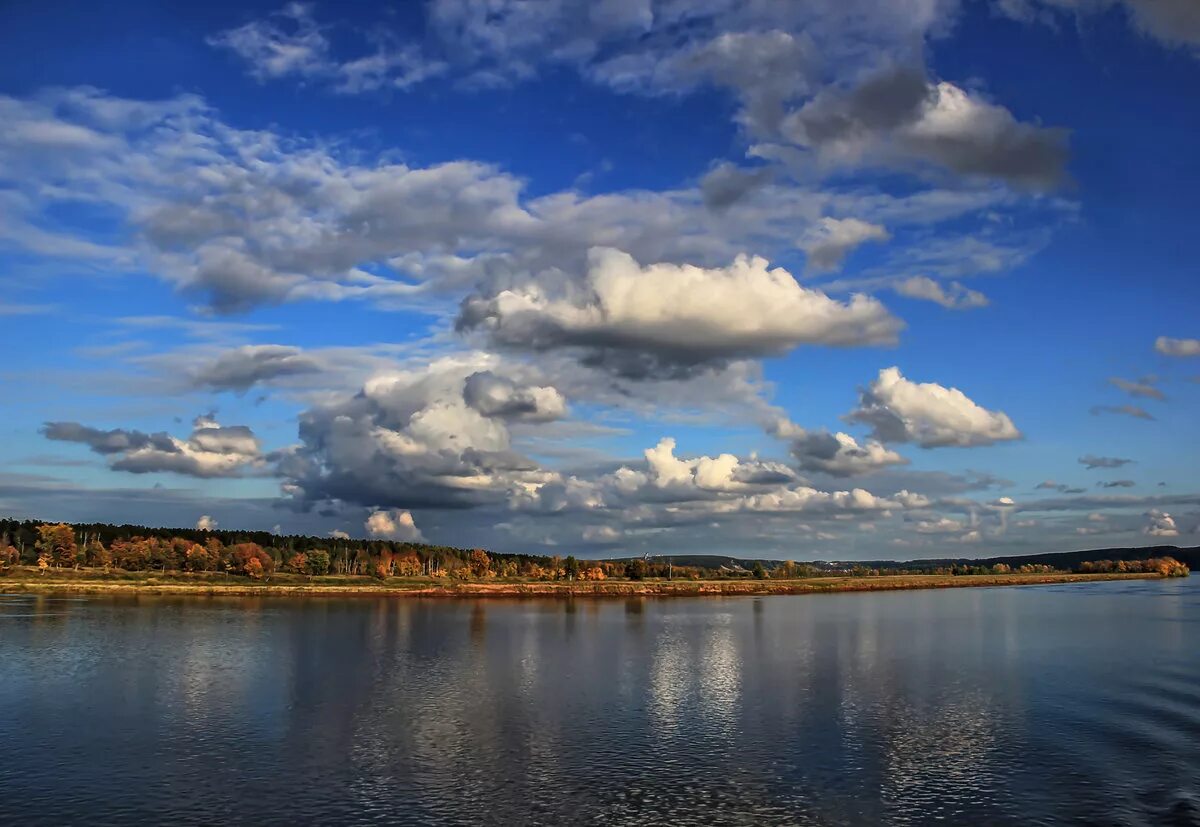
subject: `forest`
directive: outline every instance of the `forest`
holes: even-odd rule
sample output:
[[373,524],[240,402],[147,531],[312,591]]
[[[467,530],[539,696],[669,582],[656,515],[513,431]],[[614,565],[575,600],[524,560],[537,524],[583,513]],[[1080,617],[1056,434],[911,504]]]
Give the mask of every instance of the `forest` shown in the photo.
[[1150,573],[1165,576],[1187,576],[1189,567],[1169,556],[1135,560],[1084,560],[1066,569],[1042,563],[953,563],[939,567],[893,565],[885,568],[848,564],[842,567],[760,559],[745,567],[733,559],[721,565],[682,565],[668,555],[596,560],[565,556],[510,554],[417,543],[234,531],[147,527],[130,525],[49,523],[0,519],[0,570],[26,565],[40,570],[95,569],[135,572],[179,572],[223,574],[268,581],[276,574],[307,577],[354,576],[480,580],[491,578],[547,581],[564,580],[595,581],[613,579],[795,579],[828,576],[882,576],[912,574],[976,575],[995,574],[1043,574],[1069,570],[1081,573]]

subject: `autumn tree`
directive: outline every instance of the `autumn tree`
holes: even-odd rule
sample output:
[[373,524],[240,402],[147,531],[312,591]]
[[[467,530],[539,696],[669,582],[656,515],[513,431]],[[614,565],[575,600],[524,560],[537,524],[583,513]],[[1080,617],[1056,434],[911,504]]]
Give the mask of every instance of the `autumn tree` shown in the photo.
[[224,545],[220,539],[216,537],[210,537],[206,539],[205,546],[208,553],[207,557],[211,568],[217,570],[228,567],[228,554]]
[[244,573],[252,579],[261,579],[264,575],[264,567],[261,561],[258,557],[249,557],[244,564]]
[[94,536],[85,543],[84,552],[84,565],[94,567],[107,569],[112,563],[112,555],[108,548],[106,548],[98,536]]
[[186,552],[186,548],[181,552],[174,539],[168,540],[157,538],[149,538],[151,566],[161,569],[164,573],[169,570],[178,570],[181,566],[181,554]]
[[239,543],[228,548],[229,556],[228,568],[234,573],[247,575],[256,579],[262,578],[266,574],[270,574],[273,569],[274,561],[257,543]]
[[211,565],[210,556],[207,549],[204,545],[196,544],[192,544],[185,554],[185,563],[188,571],[199,572],[207,571]]
[[395,568],[395,556],[391,547],[387,545],[383,545],[379,551],[376,566],[376,574],[381,578],[393,576]]
[[150,558],[150,547],[148,541],[144,538],[135,536],[127,540],[119,539],[113,541],[110,547],[114,562],[119,568],[129,571],[133,571],[145,569]]
[[482,549],[473,549],[470,554],[469,559],[469,567],[471,574],[478,578],[482,578],[487,576],[491,569],[491,560],[488,554]]
[[411,550],[406,550],[405,552],[395,557],[393,561],[396,575],[403,577],[415,577],[422,574],[423,568],[420,558]]
[[327,574],[330,569],[330,557],[329,552],[323,549],[313,549],[305,555],[305,564],[307,573],[318,576]]
[[40,566],[43,559],[49,564],[57,566],[64,565],[74,566],[76,555],[78,551],[73,528],[67,524],[44,524],[38,527],[38,538],[36,542]]
[[512,578],[519,576],[519,564],[516,560],[510,559],[504,559],[494,564],[497,575],[504,578]]

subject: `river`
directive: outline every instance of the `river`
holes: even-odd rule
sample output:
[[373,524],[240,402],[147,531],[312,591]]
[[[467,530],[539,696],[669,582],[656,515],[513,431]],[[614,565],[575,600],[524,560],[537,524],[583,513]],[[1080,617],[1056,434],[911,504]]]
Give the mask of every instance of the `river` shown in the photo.
[[1200,590],[1193,579],[805,596],[542,600],[0,597],[0,824],[249,823],[592,824],[1200,824]]

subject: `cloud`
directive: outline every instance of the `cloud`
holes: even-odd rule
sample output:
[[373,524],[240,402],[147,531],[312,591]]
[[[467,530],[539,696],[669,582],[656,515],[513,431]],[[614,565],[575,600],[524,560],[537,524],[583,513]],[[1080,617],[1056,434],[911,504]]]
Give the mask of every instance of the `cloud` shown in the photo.
[[709,86],[733,92],[742,105],[734,119],[751,135],[762,137],[776,133],[790,100],[810,89],[819,59],[818,50],[807,33],[776,30],[764,31],[724,31],[707,38],[698,39],[673,50],[669,46],[655,54],[645,52],[620,55],[599,62],[587,72],[591,78],[621,91],[652,95],[668,93],[685,94]]
[[1130,459],[1111,457],[1099,456],[1088,454],[1079,458],[1078,462],[1083,465],[1089,470],[1100,468],[1108,469],[1121,467],[1134,461]]
[[722,454],[716,457],[702,456],[686,459],[675,456],[676,440],[665,436],[654,446],[643,451],[644,463],[639,467],[624,466],[593,478],[548,473],[542,480],[513,488],[509,504],[514,509],[542,512],[624,510],[627,516],[631,509],[643,512],[643,521],[653,514],[663,518],[663,509],[680,516],[685,503],[698,516],[710,511],[735,509],[734,501],[740,496],[776,490],[794,481],[795,473],[781,463],[739,458],[731,454]]
[[1103,406],[1099,405],[1091,407],[1090,412],[1093,415],[1112,414],[1121,415],[1148,420],[1155,420],[1154,416],[1144,409],[1140,407],[1132,405],[1110,406]]
[[967,447],[1019,439],[1023,436],[1005,413],[990,411],[978,405],[957,388],[947,388],[935,383],[915,383],[906,379],[895,366],[881,370],[877,379],[861,392],[859,407],[846,416],[846,420],[871,425],[873,437],[881,442],[913,442],[925,448],[948,446]]
[[598,526],[587,526],[582,530],[581,538],[584,542],[594,544],[611,544],[619,542],[622,537],[622,533],[618,530],[610,526],[604,525]]
[[[590,81],[622,93],[646,96],[687,95],[710,87],[730,93],[739,104],[735,119],[749,137],[766,141],[787,141],[817,153],[823,165],[932,163],[959,174],[995,177],[1037,190],[1059,183],[1066,152],[1064,133],[1017,121],[1009,111],[951,83],[931,81],[921,68],[920,44],[930,34],[949,25],[953,4],[916,1],[861,5],[816,0],[806,3],[746,4],[723,0],[685,9],[639,1],[598,3],[564,0],[532,4],[505,0],[484,4],[442,0],[430,4],[423,40],[401,38],[383,27],[373,52],[359,49],[349,58],[338,59],[308,6],[293,4],[277,14],[216,35],[208,42],[239,55],[259,80],[290,75],[307,82],[321,81],[344,93],[409,87],[444,73],[475,89],[510,85],[536,77],[543,67],[569,67]],[[737,186],[716,196],[714,206],[739,195]]]
[[847,491],[823,491],[803,485],[797,485],[774,491],[748,496],[735,503],[737,508],[749,512],[776,513],[852,513],[885,512],[907,508],[922,508],[929,506],[929,500],[906,491],[889,498],[880,497],[858,487]]
[[1139,30],[1166,43],[1193,47],[1194,52],[1200,45],[1200,12],[1195,3],[1188,0],[1125,0],[1125,4],[1135,25]]
[[915,529],[918,533],[925,534],[955,534],[963,532],[967,528],[966,524],[962,521],[944,517],[940,517],[932,520],[920,520],[915,523]]
[[197,521],[195,525],[195,529],[202,531],[212,531],[216,530],[218,526],[218,522],[209,515],[202,515]]
[[1137,381],[1132,381],[1117,377],[1112,377],[1107,381],[1114,386],[1134,397],[1149,398],[1159,400],[1165,400],[1166,396],[1161,390],[1153,386],[1156,381],[1156,377],[1145,377]]
[[1156,339],[1155,350],[1162,354],[1175,357],[1190,357],[1200,355],[1200,339],[1172,338],[1161,336]]
[[30,102],[0,97],[0,113],[15,124],[51,119],[60,124],[80,121],[103,131],[110,140],[100,145],[54,150],[48,157],[32,158],[27,144],[0,145],[0,171],[18,181],[30,207],[18,219],[32,223],[58,199],[95,201],[126,221],[138,242],[137,257],[142,266],[223,312],[240,311],[259,304],[298,300],[411,296],[417,288],[410,282],[366,272],[359,266],[409,253],[477,248],[498,236],[513,236],[528,224],[529,215],[516,204],[522,183],[486,165],[456,161],[423,169],[383,162],[360,168],[330,153],[326,146],[304,141],[291,142],[271,133],[237,130],[219,121],[203,101],[192,96],[148,102],[112,98],[90,89],[53,90]]
[[210,45],[232,51],[248,63],[252,74],[260,80],[278,78],[291,74],[315,76],[323,71],[327,62],[328,42],[311,17],[312,4],[293,2],[268,19],[254,21],[211,37],[208,41]]
[[1188,493],[1184,494],[1142,496],[1130,494],[1091,494],[1083,496],[1054,498],[1024,503],[1019,508],[1022,512],[1094,510],[1099,509],[1129,509],[1151,507],[1163,507],[1181,505],[1191,506],[1200,504],[1200,494]]
[[782,464],[726,454],[688,458],[677,457],[675,439],[666,437],[644,452],[644,466],[626,466],[592,479],[558,476],[515,490],[509,505],[515,510],[557,513],[571,511],[618,515],[624,525],[667,526],[752,513],[806,513],[816,515],[854,514],[929,507],[930,499],[903,489],[885,498],[860,488],[842,491],[823,491],[796,479],[795,474]]
[[716,457],[703,456],[690,460],[679,459],[675,456],[676,440],[666,436],[653,448],[647,449],[644,453],[648,467],[648,484],[661,489],[680,488],[689,491],[697,490],[717,492],[745,491],[756,485],[762,484],[762,470],[770,471],[768,482],[777,482],[781,478],[787,480],[791,475],[787,470],[778,466],[767,466],[754,462],[748,464],[731,454],[722,454]]
[[977,291],[966,288],[961,283],[954,281],[944,285],[926,276],[914,276],[897,282],[892,286],[896,292],[907,297],[931,301],[949,309],[959,310],[986,307],[990,302],[985,295]]
[[1113,7],[1122,7],[1131,23],[1138,31],[1167,45],[1191,48],[1196,54],[1200,54],[1200,8],[1191,0],[996,0],[996,9],[1011,17],[1026,22],[1043,22],[1053,24],[1055,15],[1060,13],[1082,15],[1086,13],[1102,13]]
[[[360,357],[279,345],[189,344],[174,363],[179,388],[242,392],[266,384],[305,404],[297,445],[264,457],[252,433],[189,435],[96,432],[114,463],[139,450],[235,456],[252,442],[257,455],[238,474],[279,468],[291,503],[346,527],[363,520],[362,508],[387,514],[430,506],[474,509],[421,526],[442,536],[450,522],[486,526],[533,511],[585,510],[597,520],[542,520],[537,535],[569,543],[583,530],[633,526],[628,543],[654,543],[654,531],[685,527],[664,544],[718,541],[751,547],[765,536],[787,537],[797,512],[819,521],[867,513],[886,534],[893,510],[914,509],[934,490],[997,486],[899,469],[906,460],[877,437],[813,431],[792,438],[793,459],[687,454],[662,443],[623,463],[596,450],[600,437],[628,445],[577,417],[640,431],[643,421],[759,426],[771,417],[770,385],[758,360],[804,345],[889,344],[902,326],[877,299],[804,283],[765,262],[799,263],[798,242],[817,269],[837,267],[861,243],[894,239],[878,252],[901,257],[912,239],[938,261],[885,260],[889,280],[929,273],[946,306],[976,301],[942,266],[1005,268],[1009,220],[1034,205],[1016,186],[1039,189],[1010,157],[1023,129],[1037,141],[1051,133],[1017,119],[971,87],[962,106],[992,124],[932,128],[952,95],[921,71],[912,113],[882,127],[857,108],[865,129],[855,140],[785,146],[791,118],[813,100],[858,93],[881,66],[922,65],[926,38],[950,18],[948,4],[926,2],[753,4],[714,0],[699,5],[626,2],[433,3],[419,44],[383,32],[363,50],[357,29],[319,23],[311,6],[297,6],[213,39],[266,83],[285,77],[341,94],[411,86],[424,66],[459,84],[501,85],[565,67],[622,94],[660,96],[730,93],[749,149],[743,162],[710,166],[700,181],[661,191],[555,192],[491,164],[463,160],[420,166],[400,150],[374,155],[351,134],[305,138],[271,129],[239,129],[193,95],[149,102],[117,99],[93,90],[48,90],[24,101],[0,98],[9,140],[0,135],[0,174],[21,198],[0,204],[2,232],[33,239],[25,225],[60,231],[75,220],[63,204],[93,204],[129,246],[97,266],[160,277],[205,311],[238,312],[273,303],[369,301],[382,309],[416,309],[440,325],[466,293],[483,303],[483,321],[462,327],[466,344],[404,336],[402,362],[387,364],[383,345]],[[867,487],[825,491],[796,473],[871,477]],[[938,224],[949,221],[964,238],[982,224],[977,246],[940,244]],[[844,172],[878,166],[915,176],[874,181]],[[900,423],[924,445],[930,431],[910,409]],[[503,346],[494,354],[450,354],[451,347]],[[952,147],[965,143],[986,160],[963,161]],[[590,252],[599,248],[621,265],[593,265]],[[986,444],[977,433],[940,444]],[[1000,136],[986,153],[978,148],[983,134]]]
[[867,241],[888,241],[892,237],[885,227],[855,218],[839,219],[825,216],[801,238],[798,245],[807,255],[806,269],[811,272],[826,272],[838,269],[849,252]]
[[1144,513],[1145,523],[1141,532],[1145,535],[1159,537],[1179,537],[1179,531],[1174,518],[1168,513],[1155,508]]
[[1068,494],[1081,494],[1086,493],[1087,489],[1080,487],[1074,487],[1064,484],[1057,483],[1052,480],[1047,480],[1037,484],[1034,488],[1036,490],[1052,490]]
[[664,263],[641,266],[633,257],[619,250],[598,247],[590,251],[585,285],[560,297],[552,297],[538,284],[503,291],[489,298],[477,295],[464,300],[458,322],[460,330],[483,330],[499,345],[537,350],[568,346],[581,347],[595,352],[636,353],[664,364],[692,365],[740,357],[779,354],[802,344],[849,346],[893,343],[903,324],[872,298],[856,294],[847,303],[834,300],[818,290],[802,287],[785,269],[769,269],[766,259],[740,256],[728,267],[710,268]]
[[72,422],[50,422],[43,425],[42,432],[47,439],[87,444],[94,452],[111,457],[108,464],[112,469],[134,473],[168,472],[204,478],[240,476],[247,471],[265,468],[266,457],[262,454],[259,441],[247,426],[221,426],[209,417],[197,417],[191,435],[184,441],[163,433],[147,434],[134,430],[116,429],[105,431]]
[[548,421],[561,418],[566,414],[566,403],[564,397],[555,387],[520,386],[512,380],[488,371],[482,371],[468,376],[464,386],[463,395],[465,403],[485,416],[526,421]]
[[963,175],[1001,179],[1032,190],[1050,190],[1062,183],[1067,152],[1065,132],[1019,122],[1004,108],[946,81],[930,82],[920,68],[901,64],[874,72],[852,88],[827,88],[785,119],[781,130],[792,142],[812,151],[824,166],[853,166],[865,161],[879,163],[930,163]]
[[729,163],[721,163],[710,170],[701,180],[700,187],[704,203],[711,209],[721,211],[746,198],[769,182],[774,172],[768,167],[745,169]]
[[149,447],[164,451],[173,450],[174,444],[172,438],[164,432],[148,434],[136,430],[114,429],[105,431],[73,422],[47,422],[42,429],[43,435],[49,439],[59,441],[79,442],[87,445],[95,452],[104,455],[123,453]]
[[[242,312],[258,306],[301,301],[367,301],[386,309],[406,307],[440,315],[470,290],[487,302],[506,291],[577,301],[587,291],[589,249],[617,248],[642,261],[720,269],[748,250],[776,259],[794,254],[795,244],[830,214],[849,215],[871,227],[926,227],[949,220],[985,222],[992,240],[941,252],[939,261],[913,261],[929,274],[1003,269],[1029,253],[1027,239],[1005,245],[994,219],[1032,205],[999,187],[917,188],[903,195],[887,195],[862,187],[825,189],[793,179],[772,162],[747,173],[757,184],[718,166],[697,188],[616,191],[588,197],[572,190],[530,196],[524,180],[492,165],[463,159],[421,167],[344,149],[342,143],[262,130],[240,129],[223,121],[203,99],[188,94],[156,102],[117,98],[89,88],[47,90],[26,101],[0,96],[0,119],[12,126],[45,123],[85,130],[99,139],[39,146],[0,139],[0,170],[14,196],[0,200],[0,222],[6,242],[56,260],[86,257],[95,266],[122,273],[149,273],[220,314]],[[83,200],[110,213],[130,246],[98,251],[94,226],[63,220],[61,206]],[[727,199],[744,184],[751,188],[719,211],[705,204],[705,198]]]
[[871,43],[871,57],[908,46],[942,18],[944,11],[921,2],[899,2],[873,9],[871,13],[822,0],[801,4],[765,4],[749,7],[734,0],[717,0],[702,5],[658,4],[637,0],[594,3],[583,0],[552,0],[538,4],[502,0],[484,5],[449,0],[431,4],[431,24],[439,46],[475,86],[505,85],[535,77],[543,66],[574,68],[586,78],[620,92],[644,95],[679,95],[711,87],[731,91],[741,105],[736,118],[752,134],[763,134],[775,128],[789,101],[809,92],[813,81],[850,55],[861,56]]
[[898,144],[916,156],[935,161],[959,173],[999,178],[1037,190],[1051,189],[1062,183],[1067,154],[1065,130],[1044,128],[1019,122],[1003,107],[990,103],[944,80],[930,88],[930,94],[917,119],[899,129]]
[[262,82],[291,76],[310,81],[317,80],[327,83],[337,92],[357,93],[387,88],[404,89],[445,72],[446,64],[425,57],[414,44],[396,44],[385,38],[378,41],[375,50],[343,61],[334,58],[329,39],[314,17],[312,3],[291,2],[274,14],[216,34],[207,39],[208,45],[231,52],[244,62],[251,76]]
[[269,382],[276,378],[316,372],[321,368],[316,360],[304,354],[299,348],[280,345],[246,345],[227,351],[211,362],[196,369],[194,373],[194,382],[197,386],[220,390],[231,390],[243,392],[257,384]]
[[405,542],[425,542],[421,532],[417,527],[410,512],[398,510],[378,510],[371,513],[365,522],[364,527],[370,537],[378,539],[386,539]]
[[1109,481],[1101,481],[1097,483],[1097,487],[1108,488],[1124,488],[1135,487],[1136,483],[1132,480],[1123,479],[1119,480]]
[[[464,508],[503,503],[511,488],[546,478],[537,464],[513,450],[510,424],[537,425],[562,412],[563,400],[553,388],[522,382],[502,371],[499,359],[481,352],[446,356],[375,374],[353,395],[330,398],[300,414],[300,444],[279,462],[290,497],[301,507],[328,500],[372,507],[427,507]],[[491,375],[470,382],[470,377],[483,373]]]
[[845,477],[869,474],[888,467],[908,464],[907,459],[874,440],[868,440],[860,445],[852,436],[841,432],[815,431],[793,428],[786,434],[792,437],[790,450],[802,471],[821,472],[837,477]]

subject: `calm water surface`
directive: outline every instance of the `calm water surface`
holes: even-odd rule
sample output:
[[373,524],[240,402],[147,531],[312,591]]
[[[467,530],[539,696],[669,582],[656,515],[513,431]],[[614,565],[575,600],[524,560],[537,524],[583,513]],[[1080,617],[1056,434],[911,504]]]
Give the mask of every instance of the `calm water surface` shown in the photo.
[[1187,580],[876,594],[611,601],[485,601],[217,599],[64,599],[0,595],[0,824],[118,823],[873,824],[1200,824],[1200,577]]

